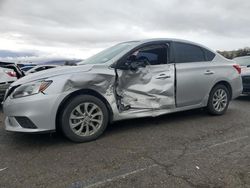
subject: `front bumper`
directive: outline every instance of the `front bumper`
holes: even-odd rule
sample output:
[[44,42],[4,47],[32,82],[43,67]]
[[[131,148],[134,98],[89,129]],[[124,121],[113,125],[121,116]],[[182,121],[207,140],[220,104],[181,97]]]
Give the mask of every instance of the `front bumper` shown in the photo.
[[5,130],[13,132],[24,132],[28,133],[43,132],[52,131],[52,130],[37,128],[25,128],[21,126],[19,122],[14,118],[16,117],[6,117],[5,120]]
[[[7,131],[20,132],[32,133],[41,132],[46,132],[55,131],[56,127],[56,120],[57,110],[61,102],[66,95],[66,93],[62,94],[45,95],[41,93],[31,96],[14,99],[10,99],[10,96],[4,101],[3,106],[3,111],[6,117],[5,120],[5,128]],[[20,117],[29,121],[20,121]],[[33,126],[27,125],[29,124],[33,124]]]

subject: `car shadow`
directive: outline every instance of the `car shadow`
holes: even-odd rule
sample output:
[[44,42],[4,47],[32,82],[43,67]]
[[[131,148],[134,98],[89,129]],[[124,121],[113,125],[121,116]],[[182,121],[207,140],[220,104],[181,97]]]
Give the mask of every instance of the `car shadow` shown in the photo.
[[246,101],[250,102],[250,95],[243,95],[239,97],[235,100]]
[[180,122],[197,119],[203,118],[208,116],[207,111],[202,109],[193,109],[195,110],[190,110],[186,111],[173,113],[159,116],[157,117],[147,117],[134,119],[119,121],[114,123],[109,126],[106,132],[106,136],[107,135],[122,131],[127,131],[149,127],[166,126],[170,126],[173,124]]
[[[206,111],[201,109],[191,110],[187,111],[164,115],[157,117],[150,117],[134,119],[120,121],[109,125],[103,136],[97,140],[101,139],[102,141],[105,140],[105,137],[111,137],[116,134],[120,132],[130,132],[136,130],[144,129],[148,127],[165,126],[170,126],[174,123],[183,121],[187,121],[190,119],[197,119],[208,116],[207,115]],[[19,146],[17,147],[38,147],[49,146],[58,145],[56,146],[74,145],[74,143],[65,138],[63,134],[60,131],[55,133],[40,133],[30,134],[7,132],[4,134],[4,138],[0,139],[0,141],[5,138],[5,141]]]
[[40,146],[40,147],[44,146],[59,145],[68,145],[73,144],[73,143],[69,141],[60,133],[55,132],[53,133],[33,133],[35,134],[25,133],[8,132],[7,131],[5,136],[7,140],[11,140],[8,142],[11,143],[12,147],[14,145],[18,145],[23,147],[27,146],[28,147],[35,147]]

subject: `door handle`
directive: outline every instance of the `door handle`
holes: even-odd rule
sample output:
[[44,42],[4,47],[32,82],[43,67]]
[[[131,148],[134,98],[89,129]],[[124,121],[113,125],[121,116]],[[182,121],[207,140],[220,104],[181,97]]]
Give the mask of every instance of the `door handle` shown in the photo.
[[157,76],[156,79],[164,79],[171,78],[171,76],[169,75],[163,74],[161,74]]
[[215,73],[214,72],[210,70],[208,70],[203,74],[207,75],[211,75]]

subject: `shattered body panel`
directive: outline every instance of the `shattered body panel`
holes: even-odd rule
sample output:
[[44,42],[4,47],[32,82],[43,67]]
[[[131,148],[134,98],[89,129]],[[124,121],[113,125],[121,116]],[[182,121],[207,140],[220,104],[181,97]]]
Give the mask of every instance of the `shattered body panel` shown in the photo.
[[120,96],[122,96],[121,101],[125,106],[130,106],[129,109],[134,110],[138,109],[139,110],[152,111],[158,109],[166,109],[174,107],[174,71],[172,65],[159,65],[155,66],[148,66],[144,68],[140,68],[139,70],[135,72],[130,70],[126,71],[120,71],[119,80],[117,91]]
[[[64,83],[65,83],[60,92],[73,92],[82,89],[89,89],[97,92],[103,96],[108,102],[114,114],[113,120],[117,120],[131,118],[136,115],[136,113],[140,114],[144,112],[146,117],[154,114],[155,110],[164,109],[169,109],[173,108],[175,104],[174,97],[174,65],[160,65],[158,66],[148,66],[135,72],[130,70],[126,71],[119,71],[118,79],[118,83],[116,84],[114,69],[110,68],[104,69],[100,66],[88,72],[84,73],[84,80],[82,74],[76,74],[70,75]],[[120,109],[119,103],[130,107],[127,109]]]

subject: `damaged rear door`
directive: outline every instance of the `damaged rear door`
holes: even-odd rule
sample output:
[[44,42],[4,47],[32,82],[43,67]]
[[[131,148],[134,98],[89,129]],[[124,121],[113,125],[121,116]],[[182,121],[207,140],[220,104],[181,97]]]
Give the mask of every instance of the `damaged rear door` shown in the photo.
[[148,111],[166,109],[170,109],[175,107],[175,68],[174,64],[169,64],[169,43],[161,43],[159,44],[153,44],[147,45],[132,51],[126,56],[123,67],[127,67],[122,70],[116,70],[117,76],[115,87],[117,106],[120,112],[131,110],[139,110]]

